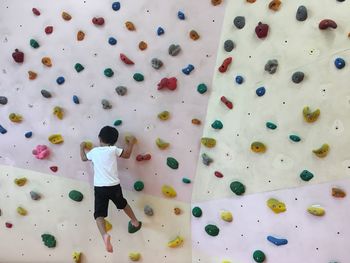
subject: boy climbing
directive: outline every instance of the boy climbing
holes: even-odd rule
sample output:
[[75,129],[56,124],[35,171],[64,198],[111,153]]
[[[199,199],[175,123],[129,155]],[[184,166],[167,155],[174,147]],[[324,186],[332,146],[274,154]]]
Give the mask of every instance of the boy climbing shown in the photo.
[[113,252],[110,235],[106,232],[105,219],[108,213],[108,205],[110,200],[115,204],[118,209],[123,209],[126,214],[130,219],[128,229],[129,233],[135,233],[141,228],[142,224],[135,216],[127,201],[123,196],[120,184],[120,180],[118,176],[117,157],[129,159],[134,145],[136,142],[136,138],[130,135],[127,140],[127,145],[125,149],[118,148],[114,144],[117,142],[119,134],[116,128],[105,126],[101,130],[98,136],[100,141],[100,147],[95,147],[90,151],[85,153],[86,143],[82,142],[80,145],[80,153],[82,161],[92,161],[94,169],[94,192],[95,198],[94,207],[94,217],[105,244],[106,250],[111,253]]

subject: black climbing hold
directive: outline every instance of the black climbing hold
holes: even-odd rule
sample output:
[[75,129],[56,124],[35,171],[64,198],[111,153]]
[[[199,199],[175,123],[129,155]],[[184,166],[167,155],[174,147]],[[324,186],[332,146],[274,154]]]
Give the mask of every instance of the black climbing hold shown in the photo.
[[163,63],[160,59],[154,58],[151,60],[151,64],[154,69],[158,69],[162,67]]
[[238,29],[242,29],[245,25],[245,17],[241,16],[237,16],[233,21],[233,23]]
[[299,21],[305,21],[307,19],[308,15],[307,10],[305,6],[302,5],[298,7],[296,14],[296,19]]
[[119,96],[124,96],[127,92],[127,88],[123,86],[118,86],[118,88],[117,86],[115,90],[116,92]]
[[304,73],[299,71],[294,73],[293,73],[292,77],[292,81],[297,84],[303,81],[304,77]]
[[7,97],[3,96],[0,96],[0,103],[1,105],[5,105],[9,102],[8,101]]
[[50,92],[46,90],[42,89],[44,90],[41,90],[41,93],[44,98],[51,98],[52,96]]
[[228,41],[227,39],[224,43],[224,49],[226,52],[230,52],[234,49],[235,45],[233,41],[228,39]]
[[271,74],[273,74],[277,71],[278,65],[278,61],[275,59],[271,59],[273,60],[268,60],[268,61],[265,65],[264,69]]

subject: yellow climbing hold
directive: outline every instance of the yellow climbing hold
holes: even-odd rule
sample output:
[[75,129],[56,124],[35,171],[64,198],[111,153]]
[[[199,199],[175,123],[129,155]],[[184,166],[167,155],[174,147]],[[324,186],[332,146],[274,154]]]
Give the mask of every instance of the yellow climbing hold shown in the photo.
[[55,108],[54,106],[53,113],[58,119],[62,120],[63,118],[64,113],[62,108],[58,106],[56,106]]
[[163,185],[162,188],[162,193],[167,197],[172,198],[176,197],[177,194],[175,190],[172,186],[167,185]]
[[267,205],[273,212],[278,213],[284,212],[286,211],[286,207],[284,203],[279,201],[279,200],[272,198],[271,198],[267,201]]
[[323,216],[325,213],[324,207],[323,209],[320,205],[312,205],[306,210],[311,214],[317,216]]
[[109,232],[112,228],[112,224],[106,219],[104,219],[105,221],[105,228],[106,232]]
[[231,261],[227,260],[223,260],[222,263],[231,263]]
[[310,108],[307,106],[303,108],[303,116],[306,122],[311,123],[315,122],[318,118],[320,114],[320,110],[318,109],[312,112]]
[[10,121],[17,123],[21,122],[23,118],[22,117],[21,115],[15,113],[11,113],[10,115],[9,113],[9,117]]
[[23,207],[18,207],[17,209],[17,213],[23,216],[27,215],[27,213],[26,209],[22,208]]
[[263,143],[259,142],[253,142],[251,145],[251,150],[256,153],[264,153],[266,151],[266,147]]
[[93,143],[89,141],[85,141],[85,149],[90,150],[93,148]]
[[313,150],[313,152],[317,157],[322,158],[327,156],[330,149],[330,146],[327,144],[323,144],[321,147],[315,150]]
[[48,140],[53,144],[59,144],[64,142],[62,135],[58,134],[54,134],[50,136],[49,136]]
[[76,263],[80,263],[81,259],[81,252],[73,252],[72,255],[73,261]]
[[168,243],[168,247],[173,248],[179,247],[182,243],[183,244],[184,239],[182,237],[178,236],[177,237],[169,242]]
[[156,144],[158,147],[158,148],[163,150],[169,147],[170,144],[169,143],[164,141],[160,138],[157,138],[156,140]]
[[41,61],[43,65],[48,66],[46,67],[51,67],[52,66],[52,62],[50,58],[51,57],[43,57]]
[[133,139],[135,143],[137,143],[137,139],[135,138],[136,137],[130,134],[126,134],[125,137],[125,141],[128,145]]
[[158,117],[159,119],[164,121],[169,119],[170,115],[171,114],[167,111],[164,111],[160,113],[159,112]]
[[19,178],[14,180],[14,183],[19,186],[22,186],[26,184],[27,180],[27,178],[25,177],[21,178]]
[[132,261],[139,261],[141,257],[141,254],[137,252],[130,252],[129,255],[129,259]]
[[215,147],[216,143],[216,140],[213,138],[212,138],[205,137],[201,138],[201,143],[205,146],[209,148],[211,148]]
[[230,211],[222,211],[221,214],[221,219],[227,222],[232,222],[233,219],[232,214]]

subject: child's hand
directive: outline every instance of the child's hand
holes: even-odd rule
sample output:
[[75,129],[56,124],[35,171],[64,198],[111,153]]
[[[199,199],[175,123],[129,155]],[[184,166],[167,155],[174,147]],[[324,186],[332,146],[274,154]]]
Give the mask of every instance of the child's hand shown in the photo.
[[127,144],[135,144],[137,141],[136,137],[132,135],[129,135],[125,137],[125,140]]

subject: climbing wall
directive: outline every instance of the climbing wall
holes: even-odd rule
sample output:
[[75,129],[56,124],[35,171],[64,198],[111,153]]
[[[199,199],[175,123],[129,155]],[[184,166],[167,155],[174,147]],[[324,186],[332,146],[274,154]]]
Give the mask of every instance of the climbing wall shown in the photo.
[[269,1],[229,1],[227,6],[218,53],[212,92],[209,103],[193,195],[192,237],[193,241],[193,262],[255,262],[262,262],[262,251],[268,262],[348,262],[350,258],[346,252],[346,245],[349,241],[349,227],[344,219],[350,215],[348,209],[348,197],[338,197],[349,190],[350,158],[348,147],[350,138],[347,134],[349,129],[350,94],[348,88],[349,62],[348,11],[350,7],[349,1],[326,0],[321,2],[314,1],[273,1],[269,8]]

